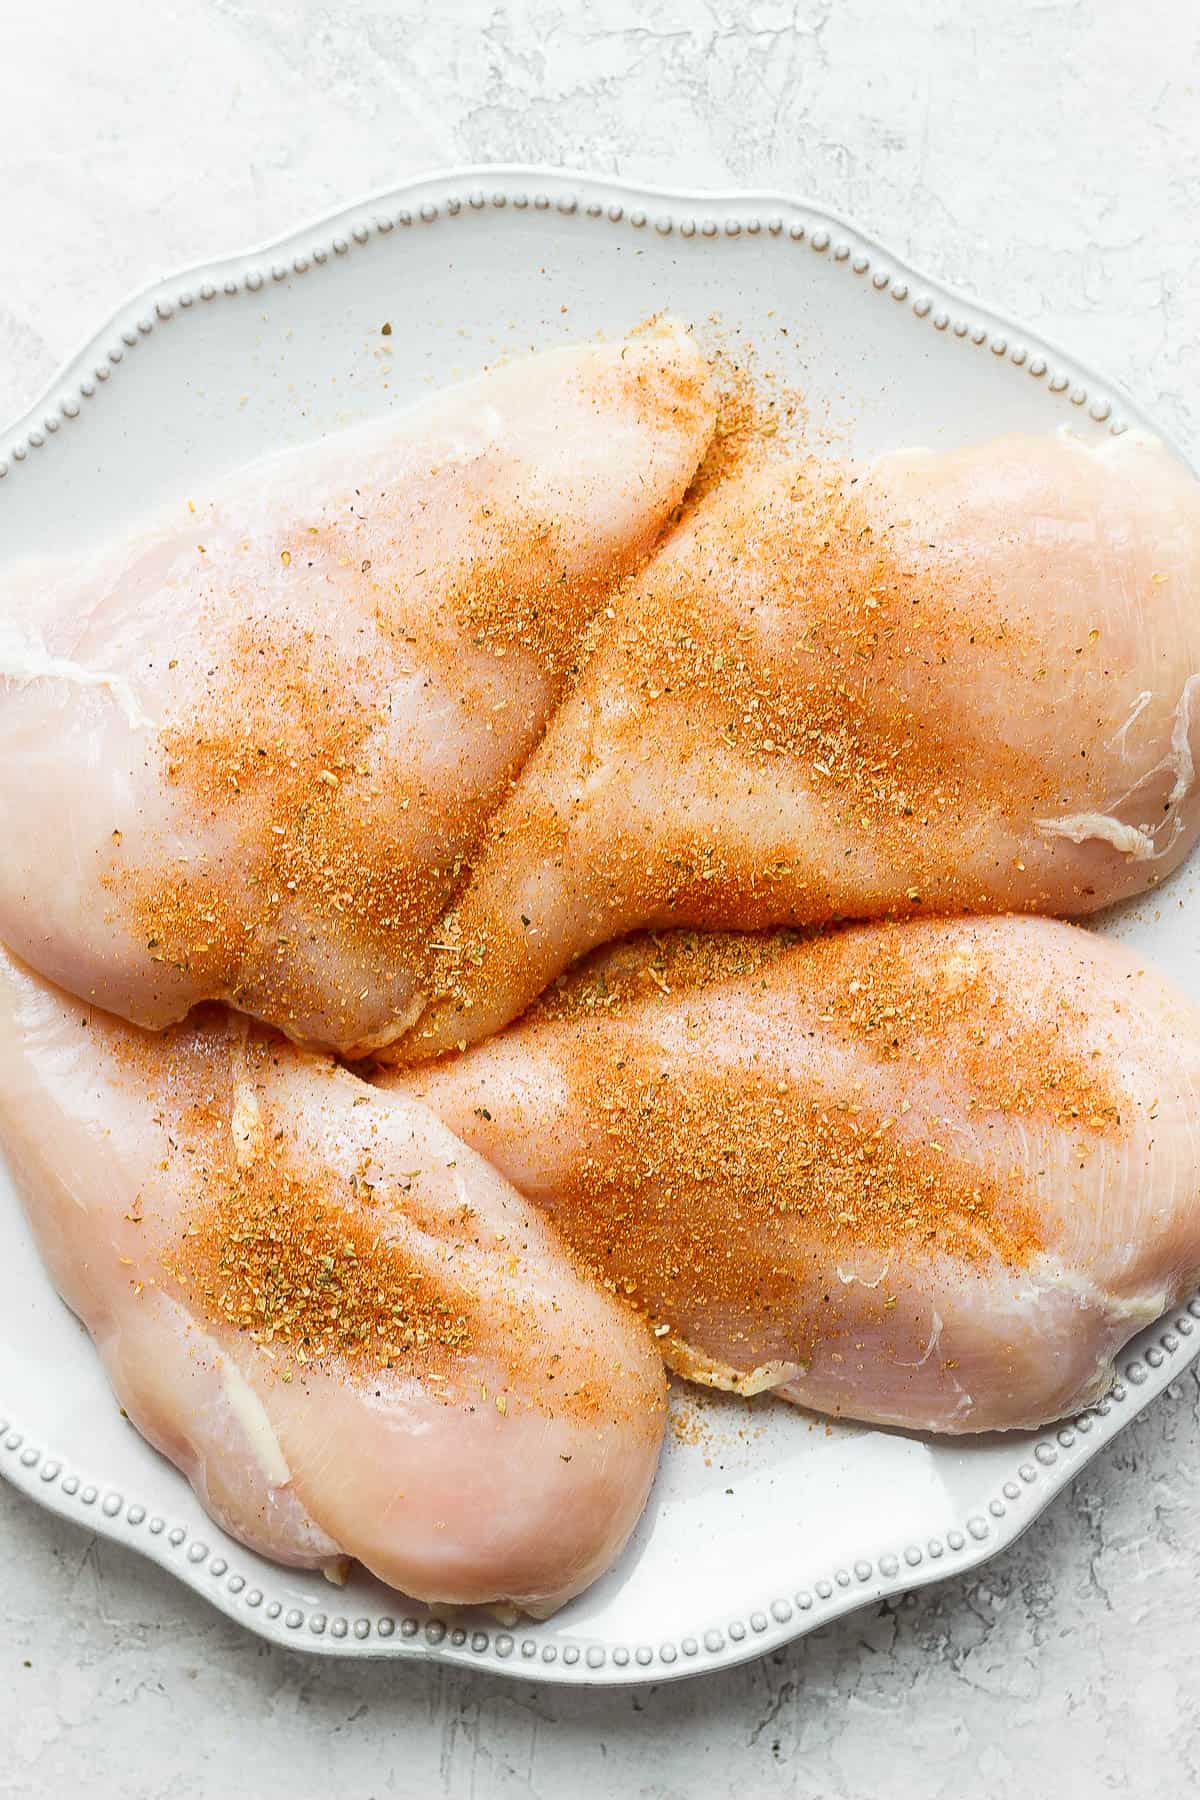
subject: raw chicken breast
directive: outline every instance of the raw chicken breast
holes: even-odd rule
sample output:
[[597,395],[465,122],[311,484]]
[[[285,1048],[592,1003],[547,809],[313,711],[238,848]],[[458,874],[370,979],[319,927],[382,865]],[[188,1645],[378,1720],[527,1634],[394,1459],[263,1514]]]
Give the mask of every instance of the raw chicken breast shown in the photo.
[[225,999],[301,1040],[353,1054],[386,1041],[416,1016],[413,970],[485,821],[534,744],[572,666],[581,629],[611,584],[641,563],[684,492],[713,428],[713,404],[702,359],[681,327],[669,321],[611,346],[559,350],[496,370],[397,415],[246,469],[96,555],[16,568],[0,590],[0,938],[56,983],[140,1024],[161,1028],[204,999]]
[[384,1082],[421,1098],[552,1218],[590,1265],[645,1309],[671,1366],[700,1380],[749,1392],[774,1387],[815,1409],[889,1425],[954,1433],[1034,1426],[1088,1404],[1108,1386],[1117,1349],[1200,1279],[1200,1016],[1127,949],[1063,923],[1011,917],[864,926],[798,941],[791,935],[640,938],[582,963],[512,1029],[458,1058]]
[[76,1003],[0,954],[0,1135],[53,1281],[94,1337],[120,1403],[143,1434],[184,1471],[212,1516],[253,1549],[286,1563],[319,1567],[347,1555],[415,1598],[456,1603],[507,1601],[542,1616],[588,1585],[615,1560],[640,1514],[655,1470],[665,1420],[664,1372],[642,1321],[580,1277],[556,1235],[510,1187],[415,1101],[375,1091],[350,1074],[216,1008],[156,1037]]
[[814,462],[771,464],[716,488],[623,595],[580,679],[494,821],[470,883],[441,930],[428,981],[433,1004],[401,1054],[414,1059],[484,1035],[513,1017],[577,954],[639,926],[696,925],[738,929],[935,910],[1086,913],[1161,880],[1192,846],[1200,817],[1194,761],[1200,693],[1200,485],[1158,444],[1126,435],[1093,450],[1068,437],[1010,439],[948,454],[896,452],[863,469]]

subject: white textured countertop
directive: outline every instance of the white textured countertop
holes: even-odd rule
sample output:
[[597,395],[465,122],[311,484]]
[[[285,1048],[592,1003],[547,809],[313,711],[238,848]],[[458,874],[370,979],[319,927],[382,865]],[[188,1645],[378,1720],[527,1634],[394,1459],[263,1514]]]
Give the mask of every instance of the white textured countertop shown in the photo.
[[[702,0],[516,0],[111,0],[4,0],[0,71],[0,419],[15,414],[125,293],[172,268],[279,233],[301,219],[437,165],[498,159],[571,163],[668,184],[780,186],[840,209],[917,264],[1023,318],[1124,382],[1200,459],[1200,22],[1188,0]],[[354,1796],[654,1796],[938,1797],[1164,1795],[1200,1781],[1200,1389],[1191,1373],[1097,1461],[1019,1543],[982,1572],[833,1625],[790,1650],[723,1676],[638,1692],[582,1693],[415,1667],[318,1662],[264,1647],[153,1568],[0,1490],[0,1795],[135,1800],[270,1800],[337,1789]]]

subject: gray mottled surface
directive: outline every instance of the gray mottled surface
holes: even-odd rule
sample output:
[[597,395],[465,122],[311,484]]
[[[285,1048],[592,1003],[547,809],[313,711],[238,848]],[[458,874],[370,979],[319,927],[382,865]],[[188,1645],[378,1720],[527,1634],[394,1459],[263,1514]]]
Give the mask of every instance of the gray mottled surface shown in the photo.
[[[1021,316],[1124,381],[1200,456],[1200,22],[1189,0],[749,0],[485,3],[481,0],[35,0],[0,0],[0,418],[15,412],[128,290],[173,267],[280,232],[299,219],[436,165],[483,159],[561,160],[670,184],[776,184],[841,208],[917,263]],[[0,1491],[0,1795],[136,1800],[266,1800],[333,1789],[371,1796],[823,1796],[1166,1795],[1199,1780],[1200,1390],[1192,1374],[1119,1440],[1021,1541],[982,1574],[836,1624],[792,1650],[725,1676],[639,1692],[584,1694],[421,1669],[311,1662],[258,1645],[157,1571]]]

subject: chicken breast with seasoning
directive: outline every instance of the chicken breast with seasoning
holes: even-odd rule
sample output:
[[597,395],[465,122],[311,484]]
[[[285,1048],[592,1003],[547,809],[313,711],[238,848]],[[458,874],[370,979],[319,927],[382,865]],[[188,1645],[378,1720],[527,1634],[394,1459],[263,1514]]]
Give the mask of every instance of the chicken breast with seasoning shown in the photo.
[[155,1036],[72,1001],[6,956],[0,956],[0,1138],[52,1279],[93,1336],[121,1405],[141,1432],[184,1471],[212,1516],[250,1547],[281,1562],[317,1567],[349,1556],[412,1597],[453,1603],[510,1602],[534,1615],[548,1614],[610,1567],[642,1512],[665,1426],[664,1372],[643,1320],[580,1276],[553,1228],[419,1103],[383,1092],[248,1022],[214,1008]]
[[673,1369],[701,1381],[750,1393],[770,1388],[821,1411],[898,1427],[957,1433],[1036,1426],[1089,1404],[1109,1386],[1118,1349],[1200,1280],[1200,1015],[1127,949],[1064,923],[1011,917],[862,926],[802,940],[791,934],[641,938],[583,962],[511,1029],[461,1056],[384,1082],[423,1100],[549,1216],[598,1275],[642,1306]]
[[1068,437],[1014,438],[946,454],[896,452],[861,468],[813,461],[772,463],[717,486],[621,597],[584,672],[493,823],[469,884],[439,931],[429,973],[430,1009],[398,1053],[412,1061],[480,1037],[514,1017],[577,955],[636,928],[687,925],[741,929],[939,911],[1085,914],[1161,881],[1191,848],[1200,818],[1195,761],[1200,721],[1200,484],[1158,444],[1130,434],[1093,448]]
[[682,328],[668,319],[621,343],[548,352],[447,390],[408,411],[244,469],[93,555],[16,566],[0,584],[0,939],[66,989],[147,1027],[163,1027],[201,1000],[224,999],[302,1041],[354,1055],[387,1041],[417,1013],[414,971],[488,817],[535,742],[573,667],[580,631],[611,585],[641,564],[684,493],[712,432],[714,405],[703,360]]

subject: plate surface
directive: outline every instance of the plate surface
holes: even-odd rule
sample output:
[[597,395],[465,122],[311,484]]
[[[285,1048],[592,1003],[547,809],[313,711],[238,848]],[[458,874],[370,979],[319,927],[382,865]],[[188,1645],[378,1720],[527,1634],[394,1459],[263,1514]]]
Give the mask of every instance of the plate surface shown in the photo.
[[[507,354],[624,330],[661,307],[755,350],[756,365],[803,389],[813,427],[829,445],[865,452],[917,442],[941,448],[1011,430],[1068,427],[1090,438],[1150,422],[1111,385],[1015,325],[949,293],[820,209],[769,195],[672,194],[540,169],[489,167],[428,178],[308,228],[283,242],[174,277],[131,301],[61,374],[26,418],[0,437],[0,564],[24,553],[84,544],[251,456],[381,413]],[[356,1572],[344,1590],[257,1559],[209,1521],[181,1477],[122,1421],[85,1335],[51,1290],[0,1165],[0,1471],[48,1507],[153,1556],[222,1610],[266,1637],[310,1650],[350,1655],[423,1657],[570,1682],[660,1681],[744,1659],[858,1606],[979,1563],[1007,1543],[1200,1348],[1200,1296],[1162,1320],[1123,1353],[1113,1393],[1084,1415],[1045,1432],[948,1443],[817,1420],[777,1402],[744,1403],[677,1392],[662,1470],[645,1517],[619,1567],[550,1622],[503,1627],[483,1614],[441,1620]],[[1157,892],[1106,917],[1099,928],[1142,947],[1200,1002],[1200,882],[1188,868]]]

